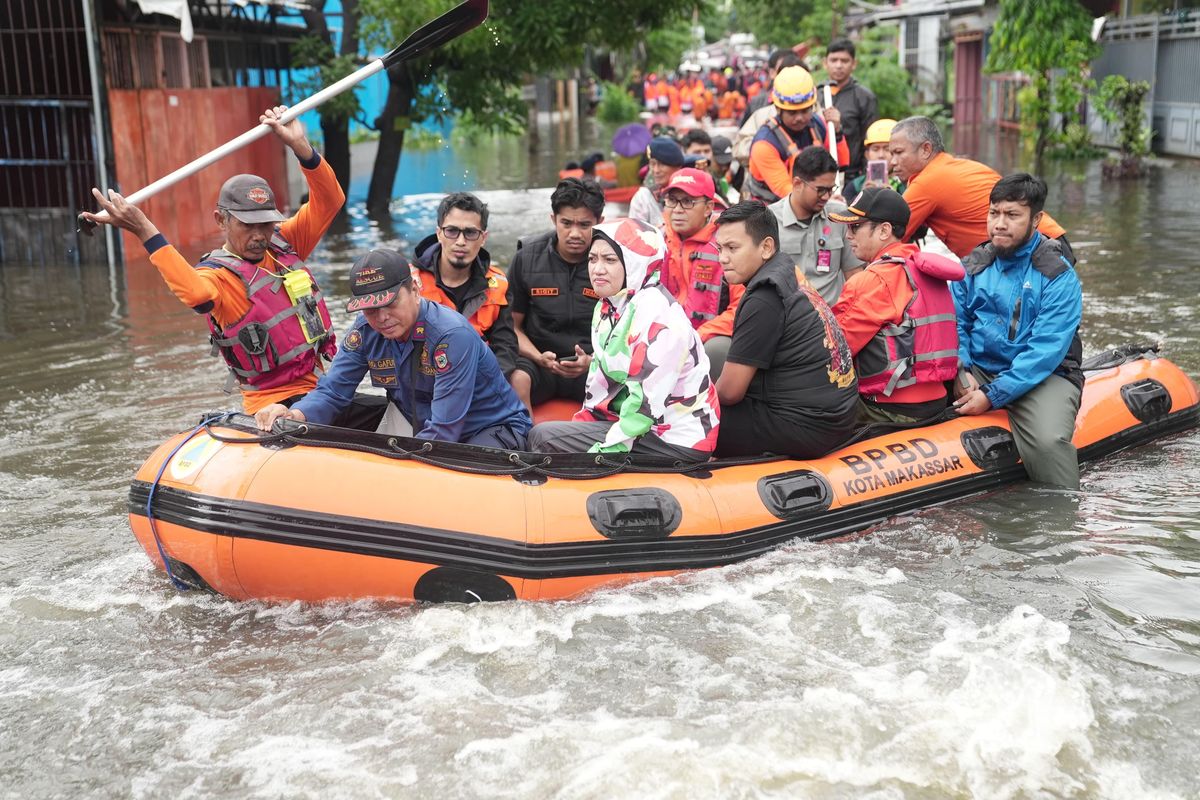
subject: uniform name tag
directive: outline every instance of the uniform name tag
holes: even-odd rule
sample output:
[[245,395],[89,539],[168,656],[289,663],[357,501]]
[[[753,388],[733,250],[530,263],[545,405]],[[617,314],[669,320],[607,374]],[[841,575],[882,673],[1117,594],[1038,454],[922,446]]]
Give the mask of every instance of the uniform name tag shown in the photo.
[[558,288],[552,287],[535,287],[530,290],[531,295],[537,297],[557,296],[559,292]]

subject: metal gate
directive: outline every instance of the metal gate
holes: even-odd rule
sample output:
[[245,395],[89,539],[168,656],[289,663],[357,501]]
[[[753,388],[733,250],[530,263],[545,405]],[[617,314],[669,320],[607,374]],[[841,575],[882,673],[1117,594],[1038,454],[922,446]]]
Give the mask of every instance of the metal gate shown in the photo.
[[91,206],[90,188],[98,183],[97,144],[92,101],[91,72],[88,63],[87,25],[81,0],[0,0],[0,71],[0,262],[53,263],[106,260],[105,237],[78,237],[75,232],[77,211]]
[[[1154,149],[1167,154],[1200,157],[1200,52],[1200,16],[1177,15],[1141,16],[1107,22],[1101,40],[1105,50],[1093,65],[1093,76],[1099,84],[1108,75],[1121,74],[1132,80],[1144,80],[1150,83],[1151,89],[1146,108],[1147,120],[1155,132]],[[1114,145],[1116,129],[1107,125],[1096,115],[1090,115],[1094,141]]]

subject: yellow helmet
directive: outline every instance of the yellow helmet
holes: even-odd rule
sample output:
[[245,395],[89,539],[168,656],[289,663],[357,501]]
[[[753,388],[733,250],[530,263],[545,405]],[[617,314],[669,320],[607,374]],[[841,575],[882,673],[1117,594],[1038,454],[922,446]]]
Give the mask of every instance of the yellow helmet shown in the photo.
[[897,120],[884,118],[877,120],[868,127],[864,139],[864,146],[869,146],[875,144],[886,144],[890,141],[890,137],[893,129],[897,125]]
[[812,106],[816,103],[815,84],[811,75],[807,70],[799,66],[791,66],[780,70],[774,80],[769,100],[778,108],[784,110],[801,110]]

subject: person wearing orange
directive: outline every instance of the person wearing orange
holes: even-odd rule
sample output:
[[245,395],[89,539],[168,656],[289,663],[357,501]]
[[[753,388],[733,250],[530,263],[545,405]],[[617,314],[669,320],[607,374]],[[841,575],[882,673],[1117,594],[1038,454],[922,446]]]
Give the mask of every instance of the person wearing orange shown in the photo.
[[[691,72],[684,81],[681,91],[681,104],[685,96],[691,104],[690,111],[697,121],[702,120],[708,114],[712,100],[711,95],[704,83],[696,72]],[[685,113],[690,109],[684,108]]]
[[518,344],[507,299],[508,280],[503,271],[491,261],[490,254],[484,248],[487,238],[488,207],[475,195],[463,191],[445,196],[438,205],[436,234],[428,236],[416,246],[413,265],[417,272],[422,297],[459,312],[471,324],[493,352],[505,378],[510,379],[516,364]]
[[325,361],[332,358],[336,349],[328,312],[319,288],[304,264],[346,199],[331,168],[308,142],[303,124],[297,119],[285,125],[278,120],[286,109],[285,105],[266,110],[260,118],[301,163],[311,199],[287,220],[276,208],[274,193],[264,179],[251,175],[236,175],[223,185],[213,215],[225,243],[193,267],[142,212],[111,189],[107,198],[94,188],[93,193],[109,217],[84,214],[89,220],[116,225],[138,236],[168,286],[183,303],[208,319],[213,341],[231,368],[231,378],[241,385],[243,409],[250,414],[271,403],[291,404],[314,388]]
[[744,291],[744,286],[732,286],[725,280],[716,246],[713,242],[717,225],[711,220],[715,198],[715,184],[709,173],[693,168],[683,168],[673,175],[663,194],[667,220],[663,227],[668,255],[663,265],[661,283],[681,305],[704,343],[709,356],[711,373],[714,379],[719,375],[729,348],[738,301]]
[[[823,119],[815,114],[816,88],[811,75],[803,67],[793,66],[781,70],[774,80],[771,98],[778,115],[767,120],[759,129],[751,143],[748,175],[743,190],[743,195],[770,204],[789,194],[793,188],[792,167],[796,157],[803,148],[815,145],[827,148],[828,129]],[[844,137],[839,137],[837,145],[837,164],[843,167],[849,163],[849,152]]]
[[[681,100],[681,93],[676,81],[666,82],[667,113],[672,123],[682,113]],[[662,95],[660,93],[659,105],[661,111],[662,108]]]
[[911,215],[903,198],[891,188],[867,188],[842,213],[832,212],[829,217],[847,226],[848,239],[856,256],[868,266],[848,279],[832,311],[853,354],[859,385],[858,422],[910,424],[932,419],[943,412],[949,403],[946,382],[956,378],[959,363],[955,304],[946,281],[960,281],[966,274],[960,262],[930,253],[921,253],[916,245],[902,242]]
[[647,111],[653,113],[658,110],[659,80],[655,73],[650,73],[647,77],[643,84],[643,90],[644,106]]
[[[920,115],[903,119],[893,128],[889,143],[891,174],[908,185],[903,195],[912,213],[906,237],[911,240],[915,231],[922,226],[928,226],[960,260],[988,238],[987,225],[990,193],[1001,177],[995,170],[977,161],[952,156],[946,153],[940,131],[931,119]],[[1063,244],[1066,257],[1074,264],[1074,257],[1063,228],[1048,214],[1043,212],[1037,228],[1042,234]]]
[[725,91],[720,97],[718,108],[718,120],[739,120],[746,110],[746,102],[744,97],[740,92],[734,91]]

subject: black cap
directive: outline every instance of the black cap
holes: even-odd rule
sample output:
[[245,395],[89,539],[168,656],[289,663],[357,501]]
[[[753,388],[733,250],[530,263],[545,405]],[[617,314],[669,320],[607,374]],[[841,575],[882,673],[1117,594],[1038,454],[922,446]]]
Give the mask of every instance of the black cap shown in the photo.
[[850,204],[845,215],[830,211],[828,216],[835,221],[846,224],[858,223],[866,220],[891,223],[896,229],[907,229],[910,218],[910,209],[901,195],[889,188],[872,187],[863,190]]
[[248,174],[243,174],[230,177],[221,188],[217,203],[218,209],[225,210],[241,222],[248,224],[283,221],[285,217],[278,211],[274,194],[268,182],[259,176]]
[[375,249],[358,258],[353,265],[350,276],[350,289],[352,297],[346,304],[346,312],[356,312],[386,306],[395,300],[398,288],[412,282],[412,273],[408,260],[395,251],[387,249]]
[[718,135],[711,138],[712,146],[715,162],[722,166],[727,166],[733,161],[733,146],[731,140],[727,137]]

